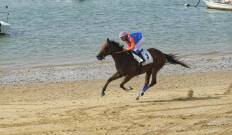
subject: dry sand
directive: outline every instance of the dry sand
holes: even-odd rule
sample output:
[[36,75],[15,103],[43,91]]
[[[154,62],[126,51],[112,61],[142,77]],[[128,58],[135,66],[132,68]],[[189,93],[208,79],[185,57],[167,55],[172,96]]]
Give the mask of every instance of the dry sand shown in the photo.
[[109,85],[108,90],[105,97],[100,97],[100,91],[106,80],[90,81],[67,82],[59,83],[45,83],[8,85],[0,86],[0,135],[93,135],[232,135],[232,72],[210,72],[206,73],[196,73],[181,75],[173,75],[159,76],[157,85],[149,90],[139,101],[135,100],[139,90],[142,86],[143,82],[143,76],[134,79],[126,86],[133,86],[134,90],[127,92],[123,91],[119,87],[120,80],[113,82]]

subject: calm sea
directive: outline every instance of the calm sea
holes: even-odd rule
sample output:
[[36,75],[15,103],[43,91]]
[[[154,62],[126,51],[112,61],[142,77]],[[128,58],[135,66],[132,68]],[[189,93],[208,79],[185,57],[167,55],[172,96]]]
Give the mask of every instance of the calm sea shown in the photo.
[[[119,42],[118,35],[119,31],[141,31],[145,38],[144,48],[156,47],[166,53],[177,53],[180,55],[191,55],[213,53],[232,53],[232,12],[228,11],[208,10],[202,2],[197,8],[191,7],[188,8],[183,5],[186,3],[194,4],[198,1],[191,0],[98,0],[1,0],[1,7],[2,11],[7,11],[3,9],[7,4],[9,13],[10,11],[9,21],[11,28],[9,35],[0,37],[0,69],[21,69],[31,67],[54,65],[89,63],[96,62],[95,56],[106,39],[108,37]],[[3,14],[2,18],[4,21],[5,17]]]

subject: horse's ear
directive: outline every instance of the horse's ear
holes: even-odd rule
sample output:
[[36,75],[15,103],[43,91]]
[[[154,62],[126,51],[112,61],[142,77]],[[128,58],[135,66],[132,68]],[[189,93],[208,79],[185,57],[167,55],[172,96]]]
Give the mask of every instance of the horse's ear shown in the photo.
[[107,39],[107,43],[111,42],[110,41],[108,37]]

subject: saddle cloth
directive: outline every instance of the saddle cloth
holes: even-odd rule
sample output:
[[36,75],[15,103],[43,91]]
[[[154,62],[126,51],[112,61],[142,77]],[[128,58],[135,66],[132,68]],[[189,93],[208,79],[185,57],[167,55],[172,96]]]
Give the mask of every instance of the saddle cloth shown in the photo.
[[[144,62],[142,64],[143,66],[148,64],[153,63],[153,59],[149,51],[143,49],[141,52],[142,56],[144,60]],[[143,61],[139,56],[133,53],[132,53],[136,61],[138,61],[140,63]]]

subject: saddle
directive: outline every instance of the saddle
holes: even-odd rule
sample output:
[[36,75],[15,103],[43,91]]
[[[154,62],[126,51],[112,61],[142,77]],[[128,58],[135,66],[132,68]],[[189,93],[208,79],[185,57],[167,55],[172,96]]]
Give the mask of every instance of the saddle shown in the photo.
[[148,50],[144,50],[142,49],[140,53],[141,53],[141,56],[138,55],[132,52],[132,54],[135,60],[143,66],[148,64],[153,63],[153,58]]

